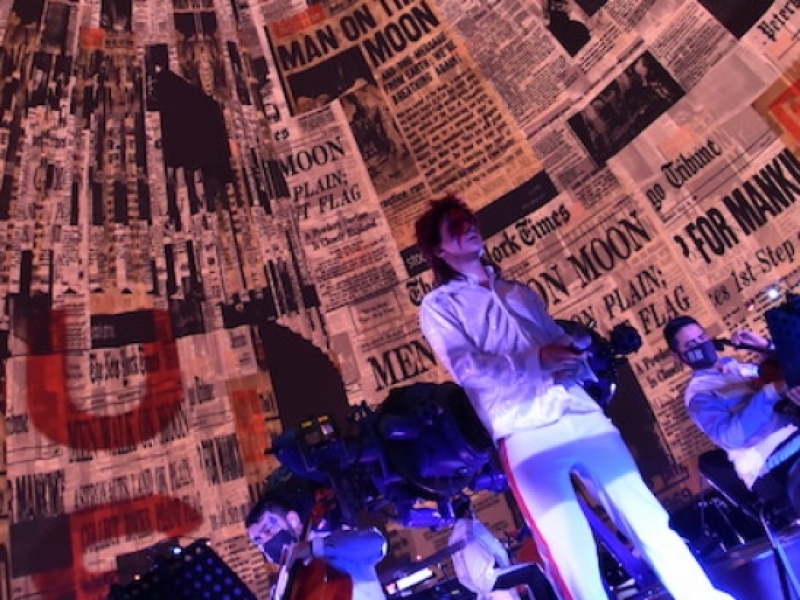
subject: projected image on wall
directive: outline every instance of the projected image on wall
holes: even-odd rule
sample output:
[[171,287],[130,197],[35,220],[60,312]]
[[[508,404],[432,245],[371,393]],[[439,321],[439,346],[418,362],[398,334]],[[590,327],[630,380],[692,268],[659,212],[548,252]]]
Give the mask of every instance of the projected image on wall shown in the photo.
[[568,123],[600,167],[680,99],[685,94],[681,87],[658,61],[646,51],[630,65],[621,75],[598,94],[582,112],[568,119]]
[[762,18],[769,7],[774,3],[770,0],[699,0],[700,3],[736,37],[740,38],[748,31]]

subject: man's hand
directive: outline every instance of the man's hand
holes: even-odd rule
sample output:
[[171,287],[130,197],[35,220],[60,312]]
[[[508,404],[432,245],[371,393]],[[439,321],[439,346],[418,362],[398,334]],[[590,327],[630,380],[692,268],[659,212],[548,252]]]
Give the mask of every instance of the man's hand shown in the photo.
[[540,363],[543,369],[552,372],[571,371],[575,371],[579,368],[586,357],[586,352],[577,352],[570,346],[566,346],[561,343],[554,343],[543,346],[539,349],[539,355]]
[[750,330],[736,330],[731,337],[731,341],[735,344],[739,344],[762,348],[766,351],[772,350],[771,342],[766,338]]

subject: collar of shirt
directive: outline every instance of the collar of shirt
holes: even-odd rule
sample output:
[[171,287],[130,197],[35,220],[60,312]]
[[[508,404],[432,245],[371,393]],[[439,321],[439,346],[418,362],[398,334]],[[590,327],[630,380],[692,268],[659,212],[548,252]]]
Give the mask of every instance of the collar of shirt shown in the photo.
[[[456,288],[466,286],[476,286],[485,287],[477,276],[470,273],[461,273],[443,285],[453,288]],[[500,278],[496,268],[490,265],[483,265],[485,271],[489,279],[489,285],[493,288],[496,281]]]

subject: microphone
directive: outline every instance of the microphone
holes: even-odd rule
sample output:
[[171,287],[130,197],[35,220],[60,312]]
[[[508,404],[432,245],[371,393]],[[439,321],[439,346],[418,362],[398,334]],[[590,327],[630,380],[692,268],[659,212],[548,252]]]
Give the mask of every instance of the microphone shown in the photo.
[[716,338],[712,340],[717,351],[721,351],[726,347],[730,347],[737,350],[753,351],[762,353],[772,351],[773,347],[761,347],[743,343],[737,343],[725,338]]
[[722,351],[727,347],[731,347],[736,348],[735,344],[728,339],[722,338],[716,338],[712,340],[715,348],[718,351]]

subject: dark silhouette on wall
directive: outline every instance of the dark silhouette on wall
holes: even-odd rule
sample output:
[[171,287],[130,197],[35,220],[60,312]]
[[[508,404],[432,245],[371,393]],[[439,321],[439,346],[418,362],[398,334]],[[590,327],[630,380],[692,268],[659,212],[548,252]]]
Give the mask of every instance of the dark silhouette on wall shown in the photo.
[[218,103],[200,89],[169,70],[162,70],[156,75],[154,90],[161,119],[162,136],[164,157],[166,165],[171,168],[182,167],[189,170],[201,170],[204,177],[225,181],[233,181],[227,131],[221,109]]
[[331,414],[337,423],[345,423],[350,410],[341,374],[329,357],[309,340],[274,321],[266,321],[259,326],[265,350],[266,365],[271,378],[281,421],[284,430],[297,427],[301,421],[312,415]]

